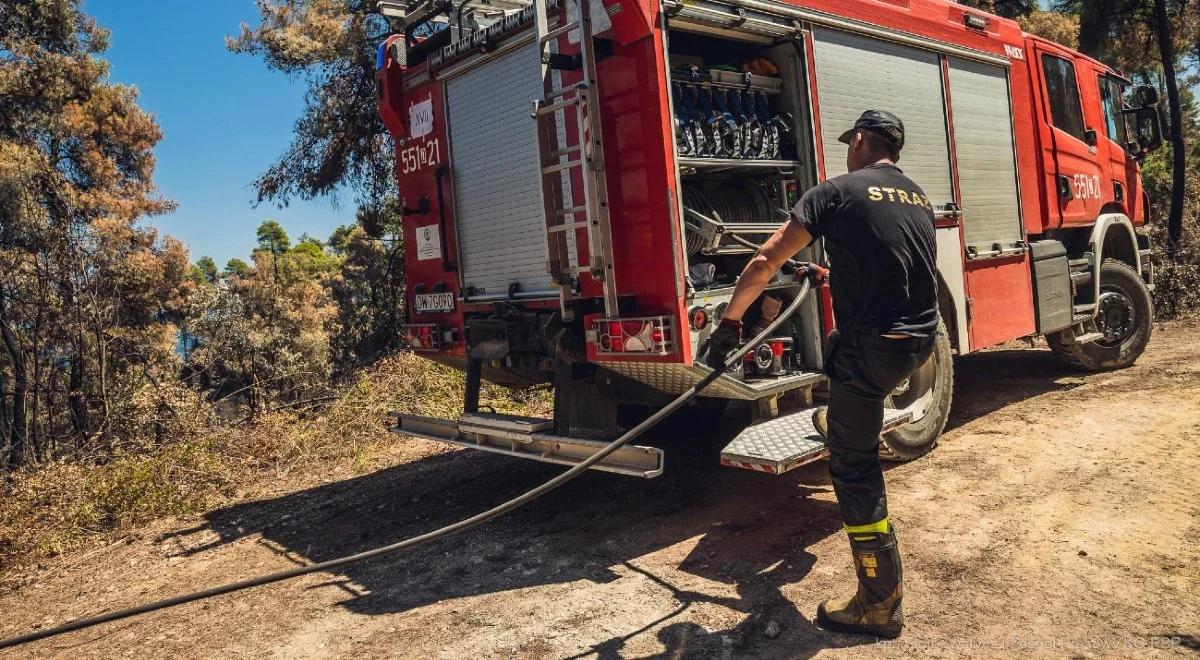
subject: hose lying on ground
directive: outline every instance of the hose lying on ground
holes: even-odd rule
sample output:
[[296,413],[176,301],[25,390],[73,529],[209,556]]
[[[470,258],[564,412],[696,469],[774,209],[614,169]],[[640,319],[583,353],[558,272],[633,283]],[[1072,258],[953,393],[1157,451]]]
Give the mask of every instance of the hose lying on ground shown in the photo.
[[482,513],[424,534],[388,545],[336,559],[269,574],[71,622],[0,641],[0,650],[82,629],[216,596],[289,579],[312,573],[334,569],[403,550],[466,530],[512,511],[567,483],[620,448],[638,437],[684,405],[731,367],[739,362],[747,352],[769,337],[779,325],[796,311],[811,289],[811,282],[804,276],[800,292],[780,315],[754,338],[730,354],[720,368],[714,370],[664,407],[580,463],[537,487]]

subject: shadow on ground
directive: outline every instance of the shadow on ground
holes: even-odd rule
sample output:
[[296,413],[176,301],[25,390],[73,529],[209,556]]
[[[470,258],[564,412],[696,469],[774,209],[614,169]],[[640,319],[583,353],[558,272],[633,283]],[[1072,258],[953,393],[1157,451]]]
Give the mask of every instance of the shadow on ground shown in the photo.
[[1013,403],[1026,400],[1050,392],[1070,390],[1083,384],[1085,373],[1063,364],[1047,349],[1027,349],[1023,350],[996,350],[969,354],[955,359],[955,388],[953,405],[946,428],[947,432]]
[[[861,640],[824,632],[813,625],[781,591],[784,586],[802,581],[816,561],[805,547],[841,530],[836,504],[808,496],[830,488],[823,462],[777,477],[719,467],[718,453],[734,432],[728,423],[718,431],[679,424],[650,437],[646,443],[664,447],[668,457],[664,476],[649,481],[591,472],[517,511],[474,530],[397,555],[347,567],[333,584],[347,592],[343,607],[362,614],[399,613],[447,599],[583,580],[602,583],[637,574],[670,591],[678,605],[669,615],[609,639],[596,640],[585,655],[618,659],[627,641],[665,623],[656,633],[671,657],[711,657],[725,655],[772,655],[762,629],[773,619],[785,632],[789,657],[805,657],[825,647],[857,645]],[[559,473],[562,468],[475,452],[453,452],[274,499],[243,504],[209,513],[203,525],[161,539],[182,554],[197,554],[248,535],[261,535],[263,543],[298,564],[319,562],[402,540],[472,515],[527,490]],[[1076,375],[1058,366],[1045,351],[1003,351],[963,357],[959,362],[952,428],[1014,401],[1065,387]],[[718,597],[682,589],[638,564],[637,558],[696,537],[698,541],[677,570],[736,587],[737,597]],[[707,601],[747,614],[736,627],[712,633],[680,616],[693,606]],[[215,531],[218,540],[199,544]]]

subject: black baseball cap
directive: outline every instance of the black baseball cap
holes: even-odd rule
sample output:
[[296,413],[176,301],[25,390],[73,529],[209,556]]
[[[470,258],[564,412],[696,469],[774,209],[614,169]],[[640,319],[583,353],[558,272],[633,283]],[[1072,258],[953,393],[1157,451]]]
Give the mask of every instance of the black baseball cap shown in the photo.
[[868,130],[880,135],[889,141],[898,149],[903,149],[905,136],[903,122],[895,115],[889,112],[881,110],[866,110],[858,119],[852,128],[846,131],[838,138],[840,142],[849,144],[856,130]]

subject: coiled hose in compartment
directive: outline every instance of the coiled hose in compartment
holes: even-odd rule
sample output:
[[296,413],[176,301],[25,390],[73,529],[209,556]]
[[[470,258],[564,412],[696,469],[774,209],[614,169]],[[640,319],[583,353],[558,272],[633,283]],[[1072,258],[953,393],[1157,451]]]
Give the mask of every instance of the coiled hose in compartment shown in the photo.
[[712,231],[704,226],[704,221],[686,213],[687,209],[727,225],[751,223],[759,224],[782,220],[780,216],[781,211],[772,200],[763,185],[752,181],[730,181],[710,190],[699,184],[684,184],[683,189],[683,206],[685,210],[685,243],[688,255],[693,256],[699,253],[712,242]]

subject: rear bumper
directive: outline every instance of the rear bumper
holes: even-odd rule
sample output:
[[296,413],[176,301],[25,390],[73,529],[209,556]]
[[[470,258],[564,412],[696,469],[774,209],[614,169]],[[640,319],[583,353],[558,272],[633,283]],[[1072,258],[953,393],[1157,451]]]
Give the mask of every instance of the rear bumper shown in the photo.
[[[549,430],[552,426],[551,420],[490,413],[464,413],[458,421],[407,414],[394,413],[398,422],[391,430],[397,433],[520,458],[571,466],[579,464],[605,447],[607,442],[557,436]],[[596,470],[644,478],[658,477],[663,471],[663,452],[658,448],[626,444],[591,468]]]

